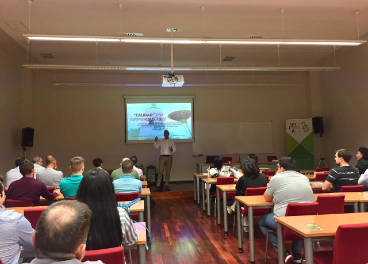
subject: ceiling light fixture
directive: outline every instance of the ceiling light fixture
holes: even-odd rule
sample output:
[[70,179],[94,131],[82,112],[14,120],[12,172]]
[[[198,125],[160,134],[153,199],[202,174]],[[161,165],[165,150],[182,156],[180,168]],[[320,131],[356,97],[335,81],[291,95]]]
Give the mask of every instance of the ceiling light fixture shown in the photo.
[[[298,66],[296,67],[174,67],[175,72],[185,72],[192,71],[190,72],[199,71],[201,72],[206,71],[216,71],[229,72],[233,71],[237,72],[248,71],[259,71],[263,72],[280,71],[298,72],[323,71],[331,71],[340,70],[342,67],[321,67],[317,66],[305,67]],[[122,71],[142,71],[140,72],[148,71],[155,72],[159,71],[164,72],[172,71],[170,67],[127,66],[109,66],[73,65],[42,64],[25,64],[22,66],[29,69],[42,70],[46,69],[51,70],[99,70]]]
[[31,41],[56,41],[79,42],[105,42],[128,43],[164,44],[194,44],[239,45],[301,45],[324,46],[357,46],[367,42],[365,40],[328,40],[282,39],[266,39],[262,40],[256,39],[211,39],[205,38],[201,39],[199,38],[140,38],[118,37],[87,36],[50,35],[23,34],[24,37]]
[[[129,87],[161,87],[161,84],[143,83],[121,83],[117,82],[111,83],[106,82],[102,83],[82,82],[53,82],[52,84],[55,86],[78,86],[95,87],[95,86],[99,87],[103,86],[112,87],[122,87],[120,86]],[[244,87],[257,86],[280,86],[287,87],[300,86],[304,84],[300,83],[231,83],[223,84],[211,83],[207,83],[189,84],[185,83],[184,87],[224,87],[222,86],[231,87],[239,87],[246,86]]]

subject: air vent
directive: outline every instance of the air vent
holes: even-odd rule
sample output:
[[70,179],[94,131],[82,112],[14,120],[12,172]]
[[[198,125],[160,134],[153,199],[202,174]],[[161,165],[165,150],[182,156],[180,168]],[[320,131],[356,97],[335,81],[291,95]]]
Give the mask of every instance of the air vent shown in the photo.
[[224,57],[226,58],[222,61],[232,61],[236,58],[234,57]]
[[124,36],[133,37],[142,37],[145,35],[142,33],[124,33]]
[[54,56],[51,54],[39,54],[45,59],[54,59]]
[[166,31],[168,33],[181,33],[183,30],[184,29],[176,28],[167,28]]
[[26,32],[30,31],[28,29],[22,22],[18,21],[6,21],[5,23],[13,30],[16,32]]
[[263,36],[257,35],[248,35],[247,37],[250,39],[263,39]]

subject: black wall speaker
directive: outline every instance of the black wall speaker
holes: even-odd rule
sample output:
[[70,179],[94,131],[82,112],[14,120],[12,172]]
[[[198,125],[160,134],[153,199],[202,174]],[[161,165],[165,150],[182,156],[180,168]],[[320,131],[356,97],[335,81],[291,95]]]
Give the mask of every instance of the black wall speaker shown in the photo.
[[313,119],[312,117],[313,129],[315,134],[323,134],[324,132],[324,128],[323,117],[314,117]]
[[23,148],[28,147],[33,147],[34,129],[29,127],[22,129],[22,146]]

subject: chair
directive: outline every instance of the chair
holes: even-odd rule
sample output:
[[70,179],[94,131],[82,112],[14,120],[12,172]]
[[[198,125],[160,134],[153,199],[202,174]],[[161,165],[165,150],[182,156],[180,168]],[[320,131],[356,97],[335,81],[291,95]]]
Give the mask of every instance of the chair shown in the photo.
[[321,167],[319,168],[318,169],[317,167],[316,172],[320,172],[329,171],[329,167]]
[[47,187],[48,191],[51,193],[53,193],[55,189],[55,187]]
[[319,215],[330,214],[343,214],[344,212],[344,203],[345,195],[343,194],[337,194],[335,195],[322,195],[318,196],[316,201],[318,204],[318,213]]
[[277,160],[277,156],[267,156],[267,160],[268,162],[272,162],[273,160]]
[[[249,188],[249,187],[246,189],[245,196],[252,196],[259,195],[263,195],[267,188],[267,187]],[[269,213],[269,209],[253,209],[253,215],[264,215]],[[248,209],[247,207],[243,207],[245,208],[241,210],[242,214],[242,217],[244,217],[248,215]],[[235,221],[236,217],[234,217],[233,234],[235,231]]]
[[232,157],[222,157],[223,164],[224,163],[230,163],[228,162],[232,161]]
[[34,208],[28,208],[24,209],[24,216],[31,224],[32,228],[34,228],[35,230],[39,218],[42,213],[46,208],[32,207]]
[[65,200],[75,200],[77,198],[73,197],[69,197],[65,198]]
[[82,262],[89,261],[96,261],[100,260],[101,261],[105,264],[125,264],[124,252],[124,248],[122,247],[114,247],[116,248],[111,248],[98,250],[94,250],[86,251],[83,259]]
[[30,207],[34,206],[33,202],[28,200],[20,200],[6,199],[5,203],[5,207]]
[[262,171],[262,173],[266,175],[267,181],[268,183],[270,179],[270,177],[271,177],[275,175],[276,173],[276,171],[274,170],[268,170],[266,171]]
[[340,192],[362,192],[363,190],[363,185],[352,185],[350,186],[342,186],[340,190]]
[[[285,216],[292,216],[311,215],[317,215],[318,209],[318,204],[317,202],[314,202],[310,203],[289,203],[286,210]],[[287,240],[302,240],[304,239],[300,237],[290,231],[286,229],[284,229],[284,239]],[[267,260],[268,240],[270,232],[276,233],[276,231],[274,230],[268,230],[266,237],[266,246],[265,255],[266,253],[265,259],[265,263]]]
[[295,169],[295,172],[296,170],[299,174],[301,170],[299,169]]
[[[225,185],[234,184],[234,177],[218,177],[217,180],[216,185]],[[217,192],[215,191],[216,192],[212,192],[212,196],[216,197],[215,198],[215,202],[214,217],[216,217],[217,199]],[[235,197],[235,193],[227,193],[227,199],[230,199]],[[220,191],[220,198],[223,198],[223,193],[224,192]]]
[[344,264],[348,263],[361,264],[366,264],[368,259],[368,252],[366,249],[366,239],[368,236],[368,222],[363,224],[354,224],[340,225],[337,230],[334,241],[333,251],[326,251],[314,252],[314,264]]
[[323,183],[326,179],[328,175],[328,173],[316,173],[315,177],[315,181],[323,181]]
[[[139,194],[138,192],[135,192],[131,193],[116,193],[116,197],[118,203],[119,202],[131,201],[135,199],[139,198]],[[130,215],[133,221],[134,220],[138,221],[138,215]]]

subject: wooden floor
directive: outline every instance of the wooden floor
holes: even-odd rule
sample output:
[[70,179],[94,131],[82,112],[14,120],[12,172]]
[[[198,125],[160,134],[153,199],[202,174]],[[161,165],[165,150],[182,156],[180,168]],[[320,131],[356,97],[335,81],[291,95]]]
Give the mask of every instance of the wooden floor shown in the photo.
[[[146,252],[146,256],[147,264],[153,263],[158,264],[181,263],[185,264],[196,263],[250,263],[249,258],[249,251],[247,234],[245,234],[244,253],[238,253],[237,237],[232,234],[233,222],[233,215],[229,216],[229,236],[225,236],[223,227],[218,228],[217,223],[215,218],[208,219],[199,207],[194,204],[192,191],[190,196],[185,191],[182,199],[177,192],[170,192],[159,194],[155,194],[155,207],[151,210],[152,220],[152,249]],[[265,244],[265,239],[257,225],[255,234],[256,252],[256,264],[263,263]],[[277,253],[270,244],[268,264],[277,264]]]

